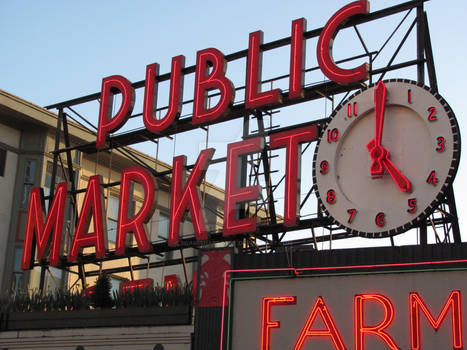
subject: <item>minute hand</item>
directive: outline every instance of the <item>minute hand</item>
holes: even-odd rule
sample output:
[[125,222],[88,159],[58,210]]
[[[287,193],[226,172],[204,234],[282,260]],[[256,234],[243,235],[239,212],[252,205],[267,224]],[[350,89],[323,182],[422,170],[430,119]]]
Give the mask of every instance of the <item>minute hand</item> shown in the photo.
[[370,172],[372,176],[379,176],[383,175],[384,171],[383,166],[381,162],[384,156],[384,149],[381,144],[382,135],[384,120],[384,115],[386,99],[386,95],[387,91],[385,85],[381,80],[377,85],[374,92],[375,116],[375,138],[368,143],[367,148],[370,152],[370,155],[373,162],[370,167]]

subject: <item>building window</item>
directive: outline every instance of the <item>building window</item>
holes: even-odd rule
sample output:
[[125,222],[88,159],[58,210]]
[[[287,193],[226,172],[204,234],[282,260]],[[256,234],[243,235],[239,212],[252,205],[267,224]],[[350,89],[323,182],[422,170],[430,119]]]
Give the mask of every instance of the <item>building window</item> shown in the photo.
[[162,240],[166,240],[168,239],[169,225],[169,216],[161,213],[159,214],[158,231],[158,239]]
[[47,291],[56,291],[57,289],[61,289],[63,277],[63,271],[57,268],[53,267],[50,266],[46,274],[45,286]]
[[24,281],[24,273],[21,267],[22,254],[23,250],[22,248],[16,248],[15,251],[13,274],[12,283],[12,290],[19,291],[17,290],[25,288]]
[[23,192],[21,202],[21,208],[25,209],[28,207],[29,201],[30,190],[34,187],[34,182],[36,170],[36,161],[34,160],[26,160],[25,173],[23,189]]
[[115,243],[116,241],[117,228],[118,216],[118,212],[119,202],[118,198],[113,196],[109,196],[108,200],[107,219],[107,238],[109,242]]
[[81,151],[77,150],[75,150],[74,153],[73,159],[73,163],[78,164],[76,165],[80,165],[81,157]]
[[151,219],[147,224],[146,229],[147,234],[150,241],[154,241],[159,242],[168,240],[169,224],[169,216],[159,212],[160,211],[155,211]]
[[[153,242],[159,243],[163,242],[167,242],[168,238],[169,228],[169,216],[159,212],[161,211],[155,211],[151,219],[146,226],[146,231],[148,235],[148,239]],[[171,258],[171,252],[166,252],[158,254],[158,258],[163,260]]]
[[1,149],[0,147],[0,176],[3,177],[4,177],[5,171],[6,162],[7,152],[5,149]]

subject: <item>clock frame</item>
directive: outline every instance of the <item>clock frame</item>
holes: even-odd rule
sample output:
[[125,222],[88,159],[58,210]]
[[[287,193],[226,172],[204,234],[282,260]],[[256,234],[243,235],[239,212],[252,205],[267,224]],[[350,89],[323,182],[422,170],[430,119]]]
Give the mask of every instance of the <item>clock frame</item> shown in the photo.
[[[313,180],[320,207],[340,226],[353,235],[374,238],[393,236],[413,228],[433,212],[445,195],[456,174],[460,157],[460,133],[454,113],[445,100],[430,88],[410,80],[390,79],[363,89],[355,93],[333,111],[329,121],[323,129],[315,150],[313,165]],[[386,155],[374,150],[376,138]]]

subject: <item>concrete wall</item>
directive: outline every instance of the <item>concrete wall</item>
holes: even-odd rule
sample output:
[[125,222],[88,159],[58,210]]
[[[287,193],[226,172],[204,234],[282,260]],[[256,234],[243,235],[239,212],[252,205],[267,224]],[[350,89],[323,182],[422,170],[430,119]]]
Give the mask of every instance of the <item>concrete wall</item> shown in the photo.
[[[18,158],[17,150],[20,144],[21,131],[17,130],[2,124],[0,124],[0,147],[7,150],[4,177],[0,176],[0,191],[2,198],[0,202],[0,256],[4,257],[6,253],[12,208],[13,197],[16,178]],[[4,264],[0,264],[0,280],[1,282],[4,271]]]
[[130,350],[153,350],[156,344],[161,344],[164,350],[191,350],[191,334],[193,331],[193,326],[172,326],[170,327],[125,327],[103,328],[74,329],[54,330],[28,331],[18,331],[0,332],[0,347],[8,349],[49,350],[53,349],[68,350],[75,350],[78,346],[82,346],[86,350],[122,350],[126,349]]

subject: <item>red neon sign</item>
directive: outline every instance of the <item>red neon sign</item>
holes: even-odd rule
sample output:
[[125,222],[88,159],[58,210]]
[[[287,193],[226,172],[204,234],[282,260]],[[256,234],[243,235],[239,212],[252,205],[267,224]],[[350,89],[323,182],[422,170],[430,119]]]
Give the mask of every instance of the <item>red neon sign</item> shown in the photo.
[[446,317],[449,309],[451,309],[453,349],[463,349],[462,317],[461,292],[457,290],[456,291],[452,291],[438,317],[435,319],[425,303],[417,292],[410,293],[409,298],[410,320],[411,350],[418,350],[422,349],[421,344],[420,319],[420,310],[422,311],[431,326],[437,331]]
[[[193,110],[192,124],[202,124],[214,120],[228,112],[228,109],[235,99],[235,90],[232,83],[225,75],[227,67],[227,63],[222,53],[218,50],[213,48],[198,51],[197,56]],[[220,99],[216,106],[208,108],[208,92],[212,90],[218,90],[220,93]],[[212,66],[212,71],[208,76],[209,66]]]
[[[226,75],[227,62],[222,52],[214,48],[197,51],[192,124],[206,124],[224,116],[234,102],[235,88]],[[143,224],[150,216],[153,180],[144,175],[130,175],[129,169],[122,181],[122,198],[119,219],[116,255],[121,255],[125,250],[125,235],[131,231],[135,235],[140,252],[152,249],[146,237]],[[256,217],[237,217],[237,206],[256,199],[259,194],[259,186],[246,186],[237,182],[238,157],[262,150],[263,139],[252,139],[228,145],[224,230],[223,236],[253,232],[256,228]],[[164,117],[158,119],[156,115],[159,68],[157,62],[146,66],[146,77],[143,106],[143,118],[146,128],[153,133],[162,132],[175,122],[181,112],[184,74],[188,73],[184,68],[184,57],[180,55],[172,58],[168,109]],[[97,149],[105,147],[108,134],[116,131],[124,125],[132,112],[135,100],[135,91],[130,81],[121,75],[113,75],[102,79],[101,97],[96,145]],[[68,259],[75,262],[82,247],[92,246],[96,247],[96,258],[102,258],[106,253],[105,240],[106,233],[100,182],[94,176],[89,183]],[[58,218],[63,216],[56,213],[64,210],[62,205],[54,204],[43,229],[39,221],[39,190],[33,190],[34,196],[30,203],[29,213],[35,218],[28,219],[29,227],[26,234],[22,267],[31,268],[35,233],[38,239],[38,259],[44,258],[45,248],[50,236],[52,221],[55,228],[50,259],[52,265],[58,264],[61,235]],[[298,172],[299,158],[296,151],[299,144],[312,138],[313,131],[311,126],[307,134],[300,135],[301,130],[271,136],[272,147],[287,147],[287,163],[284,223],[287,226],[296,224],[298,188]],[[250,33],[246,69],[245,108],[252,109],[279,103],[282,97],[280,88],[262,92],[261,85],[262,31]],[[205,240],[207,236],[196,186],[197,181],[202,178],[208,163],[207,159],[192,175],[193,180],[181,191],[182,186],[172,185],[171,199],[176,201],[180,200],[182,204],[171,209],[171,245],[177,244],[179,222],[188,207],[192,216],[197,240]],[[305,58],[305,41],[306,20],[302,18],[292,21],[290,55],[289,99],[299,98],[303,94]],[[367,0],[353,3],[338,11],[330,20],[320,35],[321,46],[325,47],[339,28],[341,23],[356,14],[367,13]],[[128,181],[135,179],[142,183],[146,193],[144,208],[132,218],[127,216]],[[358,82],[362,75],[343,75],[334,78],[337,83]],[[321,68],[325,67],[332,72],[334,68],[331,56],[321,55],[319,59]],[[210,91],[218,92],[218,103],[214,106],[208,105],[208,95]],[[121,105],[113,116],[113,99],[116,94],[121,94]],[[174,158],[174,180],[180,174],[179,159]],[[88,233],[90,219],[93,220],[94,232]],[[56,191],[60,198],[57,203],[63,200],[63,191]],[[200,158],[206,158],[203,152]]]
[[[134,106],[135,98],[135,92],[129,81],[124,77],[119,75],[115,75],[104,78],[102,82],[102,87],[98,126],[96,148],[101,148],[105,146],[107,133],[114,132],[123,126],[131,114]],[[114,117],[112,117],[113,101],[114,94],[119,92],[122,96],[122,103],[119,110]]]
[[363,64],[353,69],[343,69],[338,67],[334,62],[332,55],[332,45],[335,37],[340,27],[352,16],[360,14],[365,14],[369,12],[369,4],[368,0],[360,0],[351,3],[338,11],[331,17],[323,29],[318,41],[317,52],[317,57],[319,65],[322,71],[329,79],[342,84],[347,84],[358,81],[366,80],[368,77],[368,68],[367,64]]
[[293,99],[303,97],[303,88],[305,76],[305,63],[306,43],[303,34],[306,30],[306,19],[300,18],[292,22],[291,52],[290,57],[290,66],[289,89],[289,99]]
[[[354,298],[354,337],[360,337],[359,344],[355,349],[361,349],[364,344],[364,335],[373,335],[380,339],[383,343],[391,349],[398,349],[396,341],[385,331],[393,322],[396,313],[391,301],[388,297],[380,294],[357,294]],[[421,309],[430,324],[437,331],[445,319],[450,309],[452,309],[452,345],[454,349],[463,349],[463,343],[461,291],[455,289],[450,294],[439,315],[436,319],[431,315],[430,309],[416,292],[409,292],[410,305],[404,304],[404,307],[409,307],[410,323],[410,341],[412,350],[421,350],[420,339],[420,311]],[[252,269],[228,270],[224,272],[224,285],[222,309],[220,343],[220,350],[224,350],[224,330],[227,301],[227,297],[229,285],[227,281],[232,273],[255,273],[288,272],[294,275],[299,275],[304,272],[313,272],[333,270],[339,270],[350,271],[356,269],[371,269],[411,267],[426,267],[439,268],[453,264],[467,264],[467,259],[454,260],[431,261],[408,263],[402,263],[371,265],[331,266],[300,268]],[[374,302],[382,308],[384,315],[383,319],[379,324],[370,326],[365,323],[364,308],[366,302]]]
[[261,331],[261,350],[270,350],[270,337],[271,329],[276,328],[280,328],[280,321],[273,321],[270,319],[271,311],[272,306],[277,305],[288,305],[296,303],[296,297],[292,296],[288,296],[286,297],[264,297],[262,301]]
[[[381,294],[362,294],[360,295],[356,295],[354,299],[354,321],[355,329],[354,327],[355,335],[355,350],[364,350],[365,348],[364,336],[367,334],[376,336],[383,340],[390,349],[394,350],[398,350],[399,348],[393,339],[385,330],[394,321],[394,308],[390,300],[385,296]],[[365,325],[364,304],[369,301],[376,302],[382,306],[384,311],[384,318],[379,324],[371,326]]]
[[271,149],[286,147],[286,153],[285,192],[284,217],[284,226],[291,226],[295,225],[299,214],[300,206],[300,183],[301,161],[301,143],[308,142],[316,139],[317,135],[317,125],[306,127],[283,132],[271,135],[270,140],[270,145]]
[[239,156],[246,155],[251,153],[258,152],[263,148],[263,142],[262,138],[255,138],[234,143],[228,145],[227,153],[226,172],[225,198],[224,205],[224,218],[223,235],[226,236],[256,231],[256,217],[237,218],[237,204],[257,199],[259,195],[259,185],[244,187],[239,186],[238,182],[239,164]]
[[[208,48],[197,52],[195,74],[192,125],[209,123],[228,113],[235,98],[235,88],[230,79],[226,76],[227,62],[222,52],[215,48]],[[329,20],[320,34],[317,47],[317,59],[320,68],[328,78],[340,84],[348,84],[368,79],[368,68],[366,63],[352,69],[341,69],[334,63],[332,56],[332,43],[339,30],[352,16],[369,13],[369,0],[358,0],[338,10]],[[168,110],[164,118],[156,119],[155,112],[157,103],[157,80],[159,65],[155,63],[147,66],[143,108],[143,118],[145,126],[150,132],[157,133],[162,131],[172,124],[181,113],[183,93],[183,76],[188,73],[184,70],[184,56],[180,55],[172,58],[170,92]],[[105,146],[107,134],[118,130],[127,120],[133,109],[135,93],[131,84],[124,76],[115,75],[103,78],[96,149]],[[249,110],[282,102],[282,92],[278,88],[262,92],[261,66],[262,56],[263,32],[259,30],[249,34],[249,40],[246,69],[245,108]],[[288,99],[295,99],[303,97],[306,48],[306,42],[304,34],[306,30],[306,19],[300,18],[292,22],[290,51],[289,84]],[[122,93],[122,103],[119,110],[115,116],[111,116],[113,96],[117,93]],[[209,91],[218,91],[220,98],[215,106],[209,106],[208,95]]]
[[[354,350],[365,350],[365,336],[375,336],[389,349],[397,350],[401,348],[389,333],[389,328],[394,321],[396,312],[391,301],[387,296],[376,293],[367,293],[354,295],[354,321],[353,325],[354,333]],[[417,292],[409,292],[410,342],[410,350],[421,350],[420,310],[435,331],[439,330],[450,310],[451,312],[452,349],[463,349],[462,308],[460,290],[454,290],[449,295],[439,315],[435,318],[426,304]],[[334,349],[341,350],[347,349],[323,297],[319,296],[316,300],[300,332],[293,348],[295,350],[307,348],[306,342],[310,342],[310,347],[314,337],[325,337],[329,338]],[[296,305],[298,300],[296,296],[279,296],[277,297],[262,297],[261,302],[261,317],[260,321],[261,339],[260,346],[261,350],[270,350],[272,345],[271,340],[271,330],[276,328],[278,333],[276,337],[285,336],[280,333],[281,324],[280,319],[271,319],[271,310],[273,306],[279,306]],[[367,303],[373,303],[382,310],[382,318],[378,323],[369,325],[365,317],[365,311]],[[324,325],[324,329],[316,329],[315,323],[320,316],[320,323]],[[449,344],[442,348],[448,349]]]
[[145,92],[143,110],[143,119],[145,127],[151,132],[156,133],[165,130],[180,114],[182,109],[183,95],[183,84],[184,76],[181,72],[185,65],[185,57],[181,55],[172,58],[171,75],[170,91],[168,109],[166,114],[163,118],[157,119],[155,114],[157,107],[157,101],[158,83],[156,78],[159,74],[159,65],[155,63],[147,66],[146,73]]
[[179,287],[179,285],[178,278],[176,274],[172,274],[170,275],[166,275],[164,278],[164,286],[166,290],[168,290],[174,288]]
[[141,290],[148,289],[152,289],[154,283],[153,279],[149,278],[144,278],[146,279],[142,279],[130,281],[124,281],[120,283],[119,290],[120,293],[131,293],[135,291],[136,289]]
[[[78,254],[82,248],[94,246],[96,251],[96,258],[100,258],[105,256],[105,239],[107,231],[105,227],[106,225],[106,221],[103,214],[103,204],[104,198],[100,184],[102,181],[100,175],[95,175],[90,178],[80,214],[76,231],[68,257],[68,261],[72,262],[77,260]],[[88,232],[91,219],[91,215],[93,222],[94,232]]]
[[43,191],[39,188],[33,188],[30,193],[28,216],[24,241],[24,246],[21,267],[23,269],[30,269],[34,260],[32,253],[34,248],[33,246],[34,238],[37,243],[37,259],[41,261],[47,248],[51,233],[53,228],[52,242],[50,256],[50,265],[54,266],[58,265],[60,256],[60,249],[62,237],[62,231],[67,190],[67,182],[61,182],[58,186],[44,226],[44,210],[45,206],[43,198]]
[[[303,349],[304,344],[308,338],[315,337],[329,337],[333,344],[335,349],[340,350],[345,350],[346,348],[329,311],[322,297],[318,297],[306,322],[293,349],[295,350],[299,350]],[[327,329],[321,330],[313,330],[312,327],[318,315],[319,314]]]
[[281,89],[275,89],[268,91],[261,92],[262,79],[261,78],[262,66],[261,68],[262,60],[262,53],[260,46],[263,42],[263,31],[257,31],[249,34],[249,45],[247,61],[246,89],[245,92],[245,106],[247,109],[251,109],[267,105],[269,105],[281,102]]
[[215,152],[215,148],[210,148],[202,151],[200,154],[185,186],[183,186],[185,180],[186,156],[175,157],[173,164],[172,188],[171,195],[170,216],[168,246],[178,245],[180,226],[181,221],[188,208],[191,215],[196,236],[198,240],[208,240],[207,230],[200,200],[199,186],[203,179],[209,163]]
[[[150,173],[142,167],[131,167],[123,170],[121,178],[121,194],[119,204],[118,224],[117,229],[116,255],[124,255],[126,246],[126,237],[129,232],[133,233],[137,243],[139,252],[147,252],[151,250],[144,225],[153,214],[155,207],[154,196],[155,198],[155,185]],[[138,213],[130,219],[128,216],[130,199],[131,181],[136,181],[141,184],[144,192],[144,201],[142,206]]]

